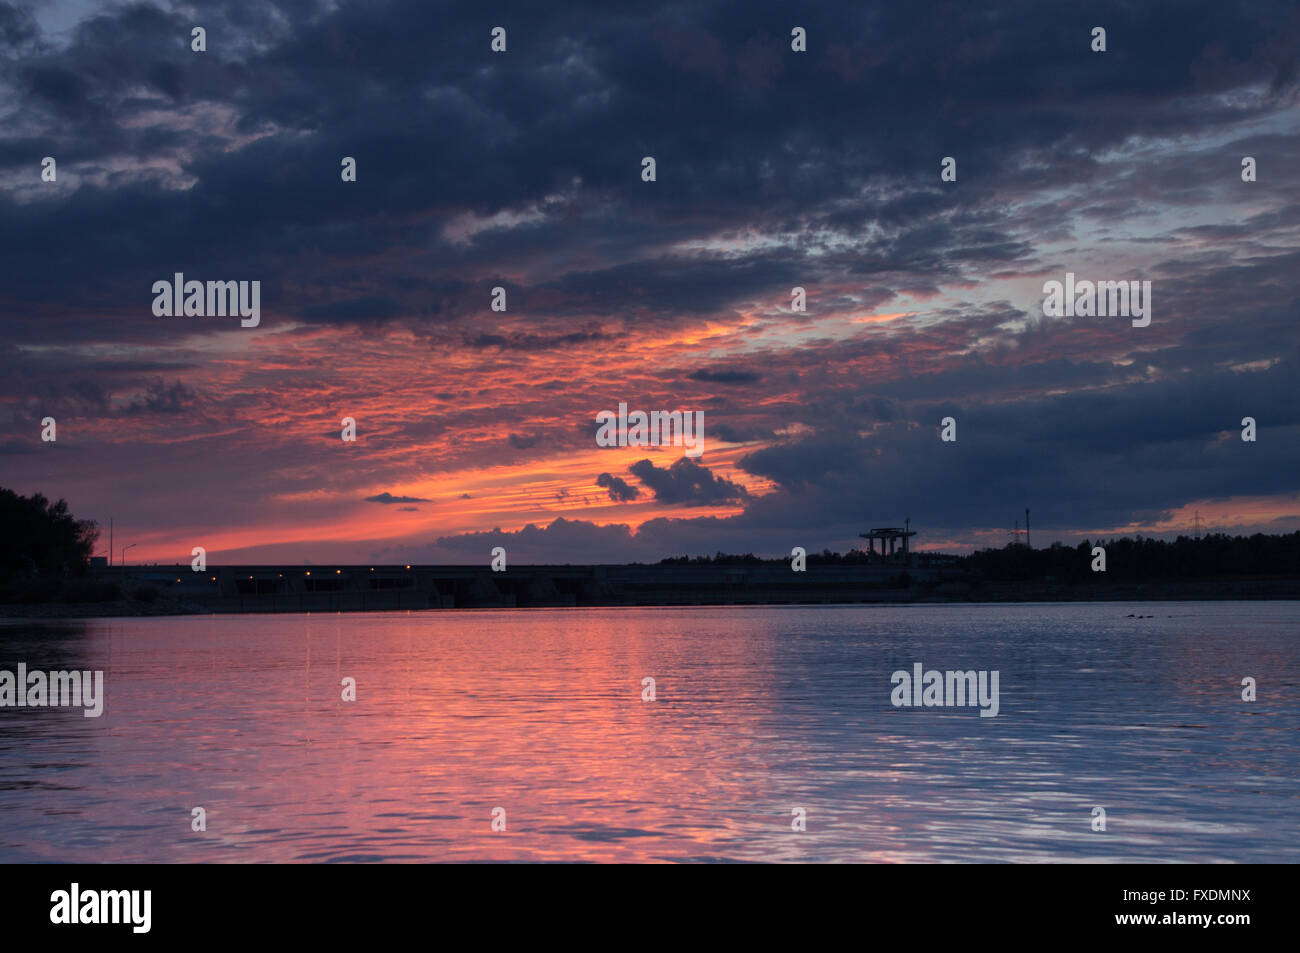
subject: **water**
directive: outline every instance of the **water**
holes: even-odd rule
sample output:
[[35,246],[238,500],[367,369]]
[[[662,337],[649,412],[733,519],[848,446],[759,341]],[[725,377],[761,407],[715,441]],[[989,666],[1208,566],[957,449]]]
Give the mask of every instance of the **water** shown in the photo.
[[[0,624],[0,669],[104,669],[107,695],[103,717],[86,719],[77,709],[0,709],[0,861],[235,861],[618,860],[1299,862],[1300,602],[1194,603],[609,609],[149,618]],[[983,719],[976,708],[893,708],[889,675],[918,661],[937,669],[1000,670],[1000,714]],[[1258,679],[1258,701],[1242,702],[1240,682],[1247,674]],[[191,832],[191,808],[206,808],[207,832]],[[642,702],[642,678],[656,678],[657,701]],[[357,702],[340,699],[345,676],[357,681]],[[807,832],[790,830],[795,807],[806,810]],[[1090,829],[1097,805],[1108,813],[1105,833]],[[506,809],[506,832],[490,830],[495,807]]]

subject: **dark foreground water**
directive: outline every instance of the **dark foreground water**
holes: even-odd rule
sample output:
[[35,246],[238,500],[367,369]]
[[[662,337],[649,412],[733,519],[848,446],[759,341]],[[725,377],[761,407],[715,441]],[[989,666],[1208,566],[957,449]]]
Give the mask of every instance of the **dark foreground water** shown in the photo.
[[[743,860],[894,861],[1300,861],[1300,602],[612,609],[197,617],[0,623],[0,669],[103,669],[106,698],[103,717],[87,719],[78,709],[0,708],[0,861]],[[894,708],[890,675],[917,662],[927,669],[999,670],[999,714],[981,718],[978,708]],[[206,809],[206,832],[191,831],[193,807]],[[1258,701],[1243,702],[1241,680],[1258,682]],[[356,679],[356,702],[341,700],[344,678]],[[646,677],[655,678],[656,701],[641,700]],[[796,807],[806,812],[806,832],[792,831]],[[1096,807],[1106,811],[1106,831],[1092,830]],[[505,809],[505,832],[491,830],[497,807]]]

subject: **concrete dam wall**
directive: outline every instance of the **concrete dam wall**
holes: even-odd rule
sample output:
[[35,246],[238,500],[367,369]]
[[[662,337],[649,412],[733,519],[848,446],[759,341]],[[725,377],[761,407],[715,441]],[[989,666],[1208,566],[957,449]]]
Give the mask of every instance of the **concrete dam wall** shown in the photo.
[[198,573],[189,565],[104,567],[96,570],[96,578],[117,580],[127,594],[145,586],[210,612],[370,611],[384,609],[426,609],[602,606],[710,605],[882,602],[904,597],[909,585],[937,578],[937,571],[908,565],[901,561],[868,565],[809,565],[805,571],[794,572],[788,563],[754,564],[559,566],[517,566],[498,573],[485,566],[215,566]]

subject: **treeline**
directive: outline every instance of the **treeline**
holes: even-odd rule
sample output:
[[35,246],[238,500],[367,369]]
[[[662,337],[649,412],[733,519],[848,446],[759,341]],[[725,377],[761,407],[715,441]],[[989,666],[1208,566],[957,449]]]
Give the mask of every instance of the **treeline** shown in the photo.
[[[990,582],[1041,581],[1072,582],[1126,582],[1273,576],[1300,577],[1300,531],[1291,534],[1239,536],[1211,534],[1198,538],[1181,536],[1174,540],[1149,539],[1141,536],[1082,542],[1072,547],[1058,542],[1040,550],[1016,543],[955,558],[922,552],[914,553],[914,569],[942,563],[944,567]],[[672,557],[661,560],[659,565],[752,565],[789,563],[789,558],[761,558],[751,553],[740,555],[718,552],[714,556]],[[807,565],[880,564],[880,559],[858,549],[842,554],[827,551],[807,554]],[[1093,571],[1095,545],[1105,549],[1105,572]]]
[[64,499],[52,503],[40,493],[25,497],[5,488],[0,489],[0,578],[48,576],[75,576],[85,574],[99,534],[98,526],[92,521],[78,520],[71,515]]
[[31,602],[86,602],[110,600],[120,595],[116,584],[98,582],[85,578],[99,533],[95,522],[75,519],[62,499],[52,503],[40,493],[25,497],[5,488],[0,488],[0,603]]
[[[1139,582],[1255,576],[1300,576],[1300,532],[1280,535],[1233,536],[1213,533],[1199,538],[1181,536],[1173,540],[1150,539],[1141,536],[1082,542],[1074,548],[1058,543],[1044,549],[1033,549],[1022,544],[1011,544],[999,549],[985,549],[960,558],[956,565],[992,582],[1053,580],[1063,582]],[[1094,546],[1103,547],[1105,554],[1105,572],[1092,571]]]

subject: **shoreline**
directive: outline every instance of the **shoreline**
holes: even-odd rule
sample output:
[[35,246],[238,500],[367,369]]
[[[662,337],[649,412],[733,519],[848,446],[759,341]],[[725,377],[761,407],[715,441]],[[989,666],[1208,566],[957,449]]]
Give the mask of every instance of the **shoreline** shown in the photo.
[[950,583],[928,590],[922,587],[810,593],[734,590],[725,594],[678,591],[632,594],[581,600],[538,600],[510,605],[487,599],[488,604],[419,604],[415,599],[359,600],[344,593],[320,593],[306,601],[268,595],[255,595],[204,602],[162,594],[153,601],[124,600],[90,603],[19,603],[0,605],[0,620],[111,618],[244,614],[278,614],[364,612],[428,612],[562,608],[732,607],[744,606],[887,606],[961,604],[1228,602],[1300,601],[1300,579],[1222,579],[1172,582],[1060,584],[1052,583]]

